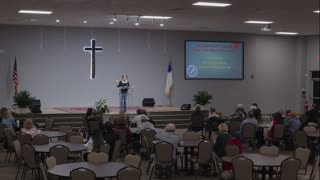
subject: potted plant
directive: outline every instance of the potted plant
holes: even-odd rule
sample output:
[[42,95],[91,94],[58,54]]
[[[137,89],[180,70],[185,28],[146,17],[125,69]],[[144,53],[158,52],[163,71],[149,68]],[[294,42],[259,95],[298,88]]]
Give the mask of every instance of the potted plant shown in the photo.
[[34,99],[35,101],[35,97],[32,97],[30,92],[26,90],[22,90],[24,91],[20,91],[15,97],[14,95],[14,105],[12,106],[18,106],[20,108],[28,108],[31,104]]
[[107,100],[105,99],[102,99],[98,100],[95,104],[95,106],[98,112],[102,113],[109,112],[109,109],[107,104]]
[[203,91],[198,91],[197,93],[193,95],[193,102],[194,100],[195,104],[200,104],[198,105],[204,106],[210,103],[211,98],[212,100],[212,95],[210,94],[209,93],[207,90],[201,90]]

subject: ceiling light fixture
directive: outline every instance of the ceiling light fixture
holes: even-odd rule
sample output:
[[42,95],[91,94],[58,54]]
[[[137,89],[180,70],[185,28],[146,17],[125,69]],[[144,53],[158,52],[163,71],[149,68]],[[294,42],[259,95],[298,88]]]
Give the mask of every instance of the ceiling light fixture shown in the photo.
[[84,20],[83,23],[86,24],[87,22],[88,21]]
[[316,11],[312,11],[315,13],[320,13],[320,10],[314,10]]
[[164,23],[162,23],[161,22],[160,27],[163,27],[164,25]]
[[197,6],[201,6],[216,7],[226,7],[232,5],[229,3],[222,3],[208,2],[195,2],[197,3],[193,3],[192,5]]
[[58,18],[56,21],[56,23],[60,23],[61,22]]
[[170,19],[173,17],[163,16],[142,16],[139,18],[148,19]]
[[275,34],[282,35],[296,35],[300,33],[295,32],[275,32]]
[[111,25],[113,25],[115,23],[112,21],[108,23]]
[[44,15],[52,14],[52,11],[46,11],[32,10],[19,10],[18,13],[25,14],[46,14]]
[[136,21],[135,26],[139,26],[140,25],[138,21],[137,23]]
[[254,24],[271,24],[274,22],[272,21],[261,21],[249,20],[251,21],[246,21],[243,23]]
[[115,23],[117,20],[117,16],[114,16],[114,18],[112,19]]

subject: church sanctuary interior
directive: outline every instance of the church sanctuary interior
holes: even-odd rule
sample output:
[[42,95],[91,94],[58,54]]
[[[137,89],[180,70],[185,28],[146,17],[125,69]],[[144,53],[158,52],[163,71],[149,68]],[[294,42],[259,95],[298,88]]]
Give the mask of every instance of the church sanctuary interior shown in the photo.
[[156,180],[165,179],[188,180],[319,180],[320,146],[320,0],[123,0],[0,0],[0,180]]

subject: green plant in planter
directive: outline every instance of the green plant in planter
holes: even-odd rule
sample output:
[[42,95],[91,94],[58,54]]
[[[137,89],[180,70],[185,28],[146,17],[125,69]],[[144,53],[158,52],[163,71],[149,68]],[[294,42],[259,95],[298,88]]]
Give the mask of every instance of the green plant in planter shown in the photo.
[[24,91],[20,91],[17,95],[12,98],[14,98],[14,102],[13,106],[17,105],[20,108],[26,108],[30,106],[33,100],[35,100],[35,97],[32,97],[30,92],[26,90],[22,90]]
[[209,104],[211,99],[212,99],[212,95],[210,94],[209,93],[207,90],[202,90],[204,91],[199,91],[195,94],[193,96],[193,102],[194,100],[195,104],[198,104],[204,106],[207,104]]
[[105,99],[102,99],[98,100],[95,104],[95,106],[98,112],[102,113],[109,112],[109,109],[107,104],[107,100]]

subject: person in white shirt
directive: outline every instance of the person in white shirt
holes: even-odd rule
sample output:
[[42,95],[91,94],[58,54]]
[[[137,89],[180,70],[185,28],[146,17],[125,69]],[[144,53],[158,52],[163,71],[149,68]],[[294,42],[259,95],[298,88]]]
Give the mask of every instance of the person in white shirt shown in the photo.
[[149,120],[149,118],[146,114],[146,111],[142,109],[138,109],[137,111],[137,115],[131,120],[131,124],[136,124],[136,127],[139,127],[141,124],[142,119]]

